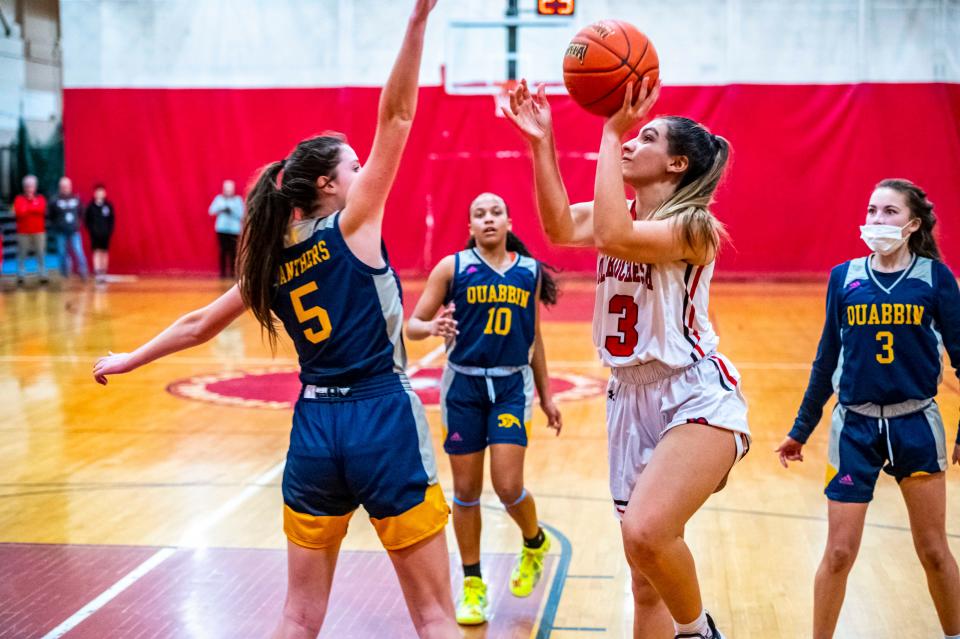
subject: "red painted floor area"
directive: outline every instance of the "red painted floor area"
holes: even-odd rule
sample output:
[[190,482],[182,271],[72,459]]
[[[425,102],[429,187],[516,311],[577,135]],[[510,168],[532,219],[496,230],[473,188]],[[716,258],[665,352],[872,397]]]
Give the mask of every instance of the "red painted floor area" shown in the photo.
[[58,625],[100,593],[108,588],[157,551],[153,548],[130,547],[68,546],[50,545],[0,544],[0,639],[24,639],[41,636]]
[[[177,638],[230,639],[269,636],[278,619],[286,586],[286,566],[284,550],[219,549],[179,550],[67,634],[66,638]],[[154,553],[154,548],[83,547],[44,545],[4,544],[0,546],[0,639],[41,637]],[[327,619],[320,637],[325,639],[416,638],[391,564],[385,552],[344,552],[339,560]],[[532,596],[521,600],[509,594],[508,579],[515,555],[495,554],[483,556],[484,577],[488,584],[493,616],[485,632],[488,638],[529,638],[548,584],[554,557],[548,557],[544,578]],[[453,582],[459,587],[459,568],[452,557]]]

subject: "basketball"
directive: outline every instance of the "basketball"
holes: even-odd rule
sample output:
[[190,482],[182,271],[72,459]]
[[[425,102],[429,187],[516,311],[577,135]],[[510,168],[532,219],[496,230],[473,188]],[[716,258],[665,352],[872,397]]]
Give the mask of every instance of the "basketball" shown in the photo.
[[563,69],[564,83],[569,94],[584,109],[596,115],[609,116],[622,106],[627,84],[632,80],[635,85],[635,96],[644,77],[649,78],[648,85],[651,90],[659,77],[659,59],[653,44],[642,32],[627,22],[616,20],[601,20],[580,30],[569,43],[563,59]]

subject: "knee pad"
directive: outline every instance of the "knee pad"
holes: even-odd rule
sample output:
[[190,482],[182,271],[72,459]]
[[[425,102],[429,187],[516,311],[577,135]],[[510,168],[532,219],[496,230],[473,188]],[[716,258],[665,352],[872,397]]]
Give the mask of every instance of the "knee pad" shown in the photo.
[[523,501],[528,495],[527,489],[523,488],[520,495],[516,500],[511,503],[501,502],[505,507],[505,508],[509,508],[517,505]]

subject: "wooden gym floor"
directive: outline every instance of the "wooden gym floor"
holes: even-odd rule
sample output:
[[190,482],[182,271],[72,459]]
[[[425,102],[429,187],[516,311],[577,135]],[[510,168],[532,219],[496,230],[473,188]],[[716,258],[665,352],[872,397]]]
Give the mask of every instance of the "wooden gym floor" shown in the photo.
[[[225,288],[219,281],[150,279],[98,287],[73,285],[3,292],[0,305],[0,637],[180,637],[263,636],[277,619],[285,582],[279,484],[288,435],[295,360],[288,344],[272,359],[251,316],[245,316],[210,343],[97,387],[89,375],[94,359],[107,351],[131,350],[187,310],[203,305]],[[782,470],[771,451],[790,427],[805,386],[822,323],[824,280],[817,283],[715,283],[711,302],[723,352],[739,367],[749,404],[754,446],[723,492],[714,496],[688,526],[687,537],[696,557],[706,604],[730,638],[802,638],[810,635],[813,575],[826,538],[825,499],[822,494],[827,428],[823,422],[805,451],[807,462]],[[485,572],[494,597],[495,619],[468,637],[629,638],[632,613],[629,579],[608,494],[603,386],[606,375],[590,345],[591,283],[568,281],[558,309],[543,314],[550,373],[563,399],[564,432],[555,439],[538,410],[526,466],[526,486],[536,498],[541,519],[560,539],[540,587],[531,600],[519,602],[504,592],[518,535],[489,488],[483,497]],[[941,634],[907,527],[907,515],[895,483],[885,475],[879,482],[859,558],[851,577],[837,637],[935,637]],[[345,542],[324,637],[412,636],[389,566],[366,519],[358,512]],[[408,344],[412,377],[428,405],[435,402],[438,371],[443,361],[438,340]],[[948,472],[948,531],[954,553],[960,556],[960,473]],[[952,443],[960,402],[957,379],[948,367],[939,399]],[[450,498],[450,467],[440,451],[441,482]],[[434,404],[427,409],[439,452],[439,412]],[[408,311],[422,284],[407,280]]]

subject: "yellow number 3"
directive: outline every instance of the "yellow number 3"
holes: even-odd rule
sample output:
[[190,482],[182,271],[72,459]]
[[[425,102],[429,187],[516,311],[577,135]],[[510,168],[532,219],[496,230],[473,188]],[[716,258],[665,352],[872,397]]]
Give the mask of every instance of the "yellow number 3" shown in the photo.
[[315,344],[322,342],[330,337],[332,330],[330,319],[326,310],[318,306],[304,308],[302,300],[303,296],[317,290],[317,283],[309,282],[290,292],[291,301],[297,317],[301,324],[313,319],[317,320],[321,329],[317,331],[312,328],[306,328],[303,333],[309,341]]
[[883,353],[876,355],[877,361],[882,364],[889,364],[894,361],[893,340],[893,334],[888,331],[881,331],[876,334],[876,340],[885,342],[880,345]]

